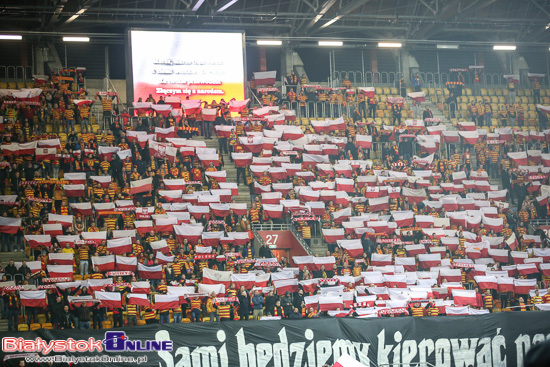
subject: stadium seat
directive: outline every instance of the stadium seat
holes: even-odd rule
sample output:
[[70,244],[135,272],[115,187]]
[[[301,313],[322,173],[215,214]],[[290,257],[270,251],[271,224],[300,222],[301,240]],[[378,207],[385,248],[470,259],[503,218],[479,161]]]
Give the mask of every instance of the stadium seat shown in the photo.
[[18,331],[22,332],[27,331],[29,331],[29,326],[26,324],[19,324],[18,327]]
[[41,324],[45,323],[47,318],[45,314],[38,314],[37,317],[37,321]]
[[30,330],[33,331],[41,328],[41,324],[39,323],[33,323],[31,324],[30,325]]
[[203,317],[202,320],[202,322],[209,322],[210,321],[210,317]]
[[45,329],[53,329],[53,327],[52,323],[42,323],[42,328]]
[[144,320],[137,320],[137,325],[140,326],[146,325],[146,321]]
[[182,323],[189,323],[192,321],[188,318],[183,318],[182,321]]
[[102,322],[102,329],[107,329],[111,328],[111,321],[107,320],[103,321]]
[[391,94],[394,95],[399,95],[400,92],[399,92],[398,88],[394,87],[392,87],[391,90]]

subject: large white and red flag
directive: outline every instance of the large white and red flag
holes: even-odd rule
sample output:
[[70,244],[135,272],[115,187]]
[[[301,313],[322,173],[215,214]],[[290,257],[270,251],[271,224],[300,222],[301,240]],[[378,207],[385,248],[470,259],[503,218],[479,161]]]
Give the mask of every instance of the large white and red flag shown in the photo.
[[192,100],[182,100],[181,103],[182,108],[187,116],[199,114],[201,111],[201,105],[202,101],[199,99],[196,99]]
[[407,198],[409,202],[413,203],[417,203],[427,199],[427,195],[425,190],[423,189],[412,189],[404,187],[402,189],[402,195]]
[[50,278],[68,278],[73,279],[73,266],[71,265],[47,265],[46,269]]
[[149,178],[133,181],[130,182],[130,191],[131,195],[139,193],[150,192],[152,189],[152,177],[149,177]]
[[232,153],[232,157],[236,167],[243,167],[250,166],[252,163],[252,153],[248,152],[246,153]]
[[398,227],[408,227],[413,226],[414,222],[414,212],[409,210],[405,211],[392,211],[391,214],[394,220]]
[[276,294],[279,295],[284,295],[288,290],[291,294],[299,291],[298,279],[283,279],[281,280],[273,280],[272,283],[276,290]]
[[264,72],[254,72],[254,81],[256,86],[271,86],[275,84],[277,71],[266,71]]
[[104,291],[106,287],[113,284],[113,278],[99,279],[93,279],[91,278],[87,280],[88,289],[94,292],[99,291]]
[[452,289],[452,294],[453,300],[455,305],[459,306],[463,306],[470,305],[476,307],[480,306],[478,304],[476,292],[475,290]]
[[151,157],[162,159],[166,159],[170,162],[174,163],[178,150],[177,148],[172,146],[167,143],[159,143],[153,140],[149,141],[149,153]]
[[169,104],[154,104],[150,107],[159,115],[165,117],[165,118],[169,116],[169,115],[172,111],[173,107]]
[[382,266],[391,265],[392,263],[392,255],[390,254],[382,254],[372,253],[371,256],[371,265],[374,266]]
[[62,225],[64,227],[68,227],[72,226],[73,222],[73,216],[71,215],[63,215],[48,213],[48,222],[49,224],[58,223]]
[[137,257],[127,257],[116,255],[115,257],[116,261],[115,270],[118,271],[130,271],[135,272],[137,267]]
[[433,254],[420,254],[418,259],[420,268],[426,269],[430,269],[431,267],[435,267],[440,266],[441,262],[441,255],[440,253],[437,253]]
[[138,234],[143,235],[144,235],[150,232],[150,231],[154,230],[153,221],[151,220],[144,220],[142,221],[136,221],[135,220],[134,225]]
[[201,110],[202,118],[205,122],[206,121],[212,122],[216,120],[217,113],[217,109],[215,108],[202,108]]
[[101,301],[100,306],[100,307],[109,308],[121,308],[122,304],[121,293],[117,292],[112,292],[96,291],[94,294],[96,299]]
[[257,154],[261,152],[263,150],[264,138],[261,136],[247,136],[245,137],[239,137],[239,142],[246,152]]
[[527,152],[523,151],[525,152],[508,152],[507,154],[510,159],[512,159],[512,161],[518,165],[528,165]]
[[444,306],[445,310],[445,314],[449,316],[465,316],[470,315],[470,310],[468,306]]
[[250,101],[250,99],[246,99],[242,101],[230,100],[229,103],[229,108],[230,112],[239,112],[246,108],[248,104]]
[[51,236],[49,235],[24,235],[25,239],[31,248],[36,248],[41,246],[50,247],[51,245]]
[[339,240],[344,240],[345,236],[345,232],[343,228],[338,228],[334,229],[322,229],[323,236],[326,243],[335,243]]
[[263,204],[262,207],[266,217],[275,219],[279,218],[282,218],[283,210],[283,205],[281,205]]
[[202,272],[203,282],[205,284],[222,284],[228,287],[231,282],[231,275],[234,273],[231,271],[219,271],[206,268],[203,268]]
[[410,272],[415,272],[417,269],[416,261],[415,257],[396,257],[395,260],[395,265],[403,266],[404,270]]
[[118,255],[132,252],[132,241],[130,237],[123,237],[125,238],[120,238],[107,240],[107,250],[113,254]]
[[186,239],[192,244],[196,244],[198,240],[201,236],[204,229],[202,225],[198,225],[190,224],[183,223],[183,224],[177,226],[173,226],[176,235],[179,241]]
[[85,185],[81,184],[75,185],[69,184],[71,185],[63,185],[63,189],[66,196],[69,197],[84,197],[85,191]]
[[[63,228],[61,224],[55,223],[57,224],[43,224],[42,227],[44,234],[48,234],[52,236],[56,236],[64,234],[63,233]],[[1,226],[1,221],[0,224]]]
[[434,217],[429,215],[415,215],[415,221],[417,226],[421,228],[429,228],[433,226],[434,224]]
[[146,266],[142,264],[138,263],[138,269],[140,278],[145,279],[162,279],[163,275],[163,270],[161,265]]
[[127,293],[127,304],[130,305],[136,305],[144,307],[150,307],[150,303],[147,295],[145,294],[139,294]]
[[385,286],[389,288],[406,288],[407,286],[407,278],[405,274],[384,274],[383,276],[383,280],[384,286]]
[[107,231],[100,231],[98,232],[81,232],[81,236],[83,240],[92,241],[96,244],[100,244],[103,240],[106,240],[107,236]]
[[20,218],[0,217],[0,233],[12,234],[16,234],[21,227],[21,220]]
[[53,160],[55,157],[57,153],[57,149],[55,148],[40,147],[35,149],[35,160],[38,161],[49,160]]
[[19,294],[20,296],[21,306],[30,307],[46,307],[47,303],[46,298],[46,290],[35,290],[33,291],[20,291]]
[[84,203],[71,203],[69,204],[72,209],[74,214],[84,216],[89,216],[93,215],[93,211],[92,206],[90,202],[86,202]]
[[405,245],[405,249],[408,255],[411,256],[415,256],[421,254],[425,254],[426,252],[426,248],[424,244],[419,244],[417,245],[413,244],[411,245]]
[[351,217],[352,213],[351,208],[348,207],[343,209],[335,211],[332,214],[333,219],[337,224],[341,223]]
[[502,293],[509,292],[514,292],[514,280],[516,279],[509,277],[499,277],[498,276],[497,281],[498,292]]
[[48,256],[48,264],[59,265],[71,265],[71,267],[74,263],[74,253],[49,253]]
[[371,149],[372,147],[372,136],[370,135],[356,135],[356,142],[357,146],[362,148]]
[[328,294],[323,294],[319,296],[318,303],[319,301],[319,307],[320,311],[327,311],[340,309],[344,309],[344,304],[342,296],[334,294],[335,293],[326,293]]
[[155,294],[154,303],[154,309],[159,310],[163,310],[175,308],[179,307],[180,303],[179,301],[179,297],[176,295],[171,295]]
[[356,258],[361,257],[364,251],[360,239],[355,239],[351,240],[339,240],[337,241],[338,245],[346,251],[351,257]]
[[135,281],[131,283],[131,289],[132,293],[143,294],[149,294],[151,290],[150,282],[148,280],[146,281]]
[[537,280],[535,279],[514,279],[514,293],[519,294],[529,294],[529,291],[535,289],[537,284]]
[[101,272],[115,270],[115,256],[113,255],[108,255],[104,256],[96,256],[92,257],[92,263],[94,268],[97,266]]
[[231,277],[231,281],[235,286],[236,289],[241,289],[239,288],[244,285],[245,289],[251,289],[255,286],[255,282],[256,276],[254,273],[248,273],[244,274],[232,274]]
[[498,288],[498,284],[497,277],[493,276],[474,276],[474,279],[478,285],[480,289],[484,290],[489,289],[493,289],[497,290]]
[[175,138],[176,136],[175,128],[176,127],[173,126],[166,128],[155,127],[155,133],[158,139]]

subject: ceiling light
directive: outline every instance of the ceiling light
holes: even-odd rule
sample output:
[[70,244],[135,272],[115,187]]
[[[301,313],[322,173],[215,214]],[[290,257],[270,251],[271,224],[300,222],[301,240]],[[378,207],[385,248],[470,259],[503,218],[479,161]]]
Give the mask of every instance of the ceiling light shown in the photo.
[[280,46],[282,45],[282,41],[280,40],[257,40],[257,45],[272,46]]
[[341,41],[319,41],[318,44],[320,46],[326,46],[339,47],[343,46],[343,42]]
[[90,38],[88,37],[63,37],[63,41],[66,42],[89,42],[90,40]]
[[400,48],[402,47],[402,43],[394,42],[379,42],[378,45],[378,47],[383,48]]
[[437,47],[437,49],[459,49],[459,45],[443,44],[438,44]]
[[512,51],[516,50],[516,46],[514,45],[494,45],[493,48],[493,50],[506,51]]
[[0,35],[0,40],[22,40],[22,36],[20,35]]
[[229,0],[228,2],[217,10],[217,12],[221,12],[225,10],[231,6],[239,0]]
[[196,12],[201,6],[204,2],[206,0],[197,0],[197,2],[192,9],[193,12]]

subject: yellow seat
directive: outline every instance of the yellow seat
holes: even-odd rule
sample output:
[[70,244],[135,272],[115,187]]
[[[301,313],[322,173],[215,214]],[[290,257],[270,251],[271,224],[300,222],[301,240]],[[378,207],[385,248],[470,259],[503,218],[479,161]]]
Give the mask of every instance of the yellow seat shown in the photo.
[[41,324],[45,323],[46,321],[46,315],[44,314],[38,314],[37,317],[37,321]]
[[525,92],[525,96],[530,97],[532,96],[532,91],[530,89],[526,89]]
[[399,95],[399,91],[398,88],[394,87],[392,87],[391,90],[391,94],[395,95]]
[[53,329],[53,327],[52,323],[42,323],[42,328],[45,329]]
[[78,274],[75,274],[73,277],[75,282],[76,281],[82,280],[82,275]]
[[41,328],[41,324],[39,323],[32,323],[30,326],[30,330],[33,331]]
[[189,318],[183,318],[182,321],[182,323],[190,323],[191,322]]
[[202,322],[210,322],[210,317],[203,317]]
[[103,329],[107,329],[111,328],[111,321],[107,320],[103,321],[102,322],[102,327]]
[[137,320],[137,325],[140,326],[146,325],[146,321],[144,320]]
[[382,95],[383,93],[383,88],[379,87],[375,87],[375,91],[376,95]]
[[389,95],[390,93],[390,88],[386,87],[384,87],[383,90],[383,94],[385,95]]
[[29,331],[29,327],[28,325],[23,323],[24,324],[19,324],[18,327],[18,331],[22,332],[27,331]]

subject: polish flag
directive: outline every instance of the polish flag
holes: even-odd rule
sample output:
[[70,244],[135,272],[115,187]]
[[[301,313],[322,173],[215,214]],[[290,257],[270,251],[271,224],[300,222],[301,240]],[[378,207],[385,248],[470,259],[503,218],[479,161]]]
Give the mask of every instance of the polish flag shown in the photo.
[[374,266],[381,266],[392,265],[392,255],[390,254],[380,254],[372,253],[371,256],[371,265]]
[[[63,228],[61,224],[43,224],[42,227],[44,234],[47,234],[53,236],[63,235]],[[0,221],[0,230],[1,228],[1,219]],[[14,233],[16,232],[12,232],[10,233]]]
[[145,279],[162,279],[163,274],[163,270],[161,265],[148,266],[138,263],[138,269],[140,278]]
[[237,215],[246,215],[247,209],[247,204],[245,203],[230,203],[230,209],[233,210],[234,214]]
[[528,257],[528,253],[523,251],[511,251],[510,253],[513,260],[514,264],[523,264],[525,259],[529,258]]
[[[220,183],[222,182],[226,182],[227,171],[213,171],[211,172],[205,172],[205,176],[206,176],[210,179],[214,179],[218,182]],[[220,161],[216,161],[218,164],[214,164],[216,165],[219,165],[219,162]]]
[[361,257],[364,251],[360,239],[357,239],[353,240],[338,240],[337,242],[340,247],[346,251],[349,255],[350,256],[354,258],[358,258]]
[[275,287],[277,296],[278,295],[284,295],[288,290],[290,293],[294,293],[299,291],[298,280],[296,279],[284,279],[282,280],[272,280],[273,286]]
[[180,190],[158,190],[158,193],[161,198],[167,203],[176,202],[180,203],[183,202],[182,196],[184,191]]
[[239,137],[239,142],[246,152],[253,153],[257,154],[261,152],[263,148],[264,139],[260,136],[249,136],[245,137]]
[[265,215],[266,213],[266,217],[274,219],[282,218],[283,210],[283,205],[278,205],[264,204],[262,205]]
[[230,112],[239,112],[246,108],[246,107],[250,101],[250,99],[247,99],[242,101],[230,100],[229,103],[229,108]]
[[150,303],[148,298],[146,294],[137,294],[127,293],[127,304],[130,305],[136,305],[144,307],[150,307]]
[[550,276],[550,264],[540,264],[540,270],[543,276],[547,277]]
[[493,230],[496,232],[494,233],[500,233],[502,230],[504,225],[503,220],[503,218],[491,218],[484,216],[483,215],[482,221],[485,227],[488,231]]
[[49,253],[48,256],[48,264],[59,265],[71,265],[71,267],[74,263],[74,253]]
[[87,202],[83,203],[71,203],[69,204],[75,214],[85,216],[89,216],[93,215],[93,211],[92,206],[90,202]]
[[457,307],[449,306],[444,306],[445,308],[445,314],[449,316],[466,316],[470,315],[470,310],[468,306],[461,306]]
[[475,123],[470,121],[471,122],[458,122],[458,126],[460,131],[476,131],[477,127],[476,127]]
[[224,235],[224,232],[203,232],[202,235],[202,242],[204,246],[213,247],[217,247],[219,244],[221,239]]
[[196,244],[198,240],[201,236],[203,229],[202,225],[198,225],[188,224],[183,223],[183,224],[173,227],[176,235],[179,241],[186,239],[192,244]]
[[181,190],[185,187],[185,183],[186,184],[184,179],[163,179],[163,182],[167,190]]
[[68,278],[73,279],[73,266],[71,265],[47,265],[46,269],[50,278]]
[[370,198],[368,199],[369,207],[370,212],[375,212],[387,210],[389,209],[389,196],[384,196],[386,197],[374,198]]
[[362,148],[371,149],[372,147],[372,136],[370,135],[356,135],[356,144],[357,146]]
[[265,72],[254,72],[254,77],[255,85],[258,86],[271,86],[275,84],[277,71],[267,71]]
[[415,256],[421,254],[425,254],[426,252],[426,250],[425,245],[421,244],[416,245],[412,244],[414,245],[405,245],[405,249],[408,255],[411,256]]
[[311,120],[310,122],[315,132],[315,133],[319,134],[322,132],[326,133],[327,135],[330,131],[330,127],[329,122],[325,120],[321,121]]
[[412,211],[392,211],[391,214],[394,220],[398,227],[408,227],[413,226],[414,222],[414,212]]
[[493,289],[497,290],[498,288],[498,281],[496,277],[494,276],[474,276],[474,279],[480,288],[480,289],[484,290],[489,289]]
[[93,241],[96,245],[100,244],[103,240],[106,240],[107,236],[107,231],[102,231],[98,232],[81,232],[81,236],[83,240],[87,240]]
[[166,128],[155,127],[155,133],[158,139],[175,138],[176,136],[175,130],[174,126],[170,126],[172,127]]
[[46,307],[47,303],[46,290],[36,290],[34,291],[19,291],[20,300],[21,302],[21,306],[30,307]]
[[25,239],[31,248],[36,248],[41,246],[50,247],[51,245],[51,236],[49,235],[24,235]]
[[169,162],[174,163],[178,150],[177,148],[171,146],[166,143],[159,143],[153,140],[149,141],[149,153],[151,157],[162,159],[167,159]]
[[114,255],[109,255],[105,256],[96,256],[92,257],[92,263],[94,268],[97,266],[101,272],[107,271],[111,271],[115,269],[115,259]]
[[398,266],[398,265],[403,266],[403,267],[405,271],[414,272],[417,270],[416,260],[415,257],[396,257],[395,260],[395,265]]
[[231,271],[219,271],[206,268],[203,268],[202,272],[203,284],[222,284],[228,287],[231,282],[231,275],[234,273]]
[[75,185],[71,185],[63,185],[63,189],[67,197],[84,197],[85,191],[85,187],[83,184]]
[[518,165],[528,165],[527,152],[508,152],[507,154],[510,159],[512,159],[512,161]]
[[94,292],[100,291],[104,291],[106,287],[113,284],[113,278],[99,279],[93,279],[91,278],[87,280],[88,288],[89,289]]
[[225,216],[229,215],[230,209],[230,204],[212,203],[210,203],[209,206],[214,216],[223,217],[227,217]]
[[232,157],[236,167],[246,167],[251,165],[252,163],[252,153],[248,152],[249,153],[232,153]]
[[477,131],[460,131],[459,134],[464,140],[465,143],[471,145],[475,145],[479,138],[479,132]]
[[434,254],[420,254],[418,260],[419,258],[419,267],[423,269],[430,269],[431,267],[435,267],[440,266],[441,262],[441,255],[440,253],[436,253]]
[[407,286],[407,279],[405,275],[399,274],[394,275],[384,274],[383,276],[383,280],[384,286],[388,287],[389,288],[394,288],[395,286],[398,288],[406,288]]
[[262,193],[262,203],[265,204],[275,205],[279,205],[282,198],[282,194],[279,192],[270,192],[268,193]]
[[517,264],[517,269],[519,273],[519,274],[523,275],[534,274],[539,272],[539,271],[535,263],[529,263],[525,264]]
[[132,293],[141,294],[149,294],[151,290],[150,282],[148,281],[136,281],[131,283],[131,289]]
[[[0,217],[0,233],[3,233],[16,234],[19,229],[20,227],[21,229],[21,218]],[[43,233],[46,234],[46,232]]]
[[150,192],[152,189],[152,177],[144,179],[129,182],[131,186],[130,191],[132,195],[139,193]]
[[122,306],[121,293],[117,292],[112,292],[96,291],[94,294],[96,299],[101,301],[100,307],[109,308],[122,308]]
[[476,291],[474,290],[468,290],[452,289],[452,294],[453,300],[455,305],[462,306],[470,305],[476,307],[480,306],[477,301]]
[[154,309],[159,310],[163,310],[175,308],[179,307],[180,303],[179,300],[179,296],[175,295],[169,295],[155,294],[154,303]]
[[338,191],[342,191],[350,193],[353,192],[354,188],[354,180],[352,179],[341,178],[337,178],[335,179],[336,185],[336,190]]
[[106,157],[108,161],[112,161],[114,155],[122,149],[118,147],[100,146],[98,148],[98,153],[100,160],[102,160]]
[[449,282],[461,282],[462,278],[461,274],[461,270],[459,269],[441,268],[440,271],[440,278],[442,279],[446,279],[448,283]]
[[421,228],[429,228],[433,226],[434,224],[434,217],[429,215],[415,215],[415,217],[416,225]]
[[305,280],[299,281],[299,284],[302,288],[305,293],[314,293],[319,287],[319,279],[311,279],[309,280]]
[[53,160],[55,157],[57,153],[57,149],[55,148],[36,148],[35,151],[35,160],[38,161],[49,160]]
[[215,108],[202,108],[201,110],[202,118],[204,121],[208,121],[212,122],[216,120],[217,113],[217,109]]
[[107,188],[111,182],[111,176],[90,176],[90,179],[95,182],[99,183],[102,188]]
[[156,232],[173,232],[173,226],[178,224],[178,218],[174,217],[169,217],[165,218],[156,218],[154,222],[155,226]]
[[52,224],[56,223],[60,224],[64,227],[68,227],[72,226],[73,222],[73,216],[71,215],[60,215],[56,214],[48,213],[48,224]]
[[514,292],[514,280],[516,279],[509,277],[498,277],[497,280],[498,291],[499,293],[508,292]]
[[209,206],[199,205],[189,205],[188,208],[189,213],[197,220],[201,220],[200,219],[204,214],[207,220],[210,218],[210,211]]
[[155,104],[151,105],[151,107],[157,114],[158,115],[165,117],[165,118],[169,116],[170,112],[172,112],[172,106],[169,104]]
[[418,203],[424,200],[426,200],[427,196],[426,191],[423,189],[412,189],[404,187],[402,189],[402,193],[403,197],[407,197],[409,202],[412,203]]
[[116,255],[115,258],[116,259],[116,263],[115,270],[118,271],[130,271],[135,272],[137,267],[137,258],[135,257],[127,257]]
[[508,263],[509,259],[509,250],[501,249],[489,249],[488,251],[488,255],[493,258],[496,262],[503,263]]
[[216,135],[220,138],[229,138],[231,135],[231,131],[235,130],[235,126],[229,125],[219,125],[215,126]]
[[280,110],[279,112],[284,115],[285,119],[285,121],[296,121],[296,111],[294,110]]
[[114,254],[118,255],[132,252],[132,241],[130,237],[124,237],[126,238],[122,238],[107,240],[107,247],[108,251]]
[[537,284],[537,279],[514,279],[514,292],[517,294],[529,294],[529,291],[535,289],[535,288]]
[[153,230],[154,230],[153,221],[149,220],[145,220],[143,221],[135,221],[134,224],[138,234],[143,235],[147,234],[148,233]]
[[328,311],[335,310],[339,309],[342,310],[344,309],[344,305],[342,296],[337,295],[325,294],[324,295],[320,295],[318,299],[320,312],[321,311]]
[[277,106],[265,106],[261,108],[257,108],[252,111],[253,112],[253,116],[261,117],[265,117],[266,116],[271,112],[277,112],[279,111],[279,107]]
[[335,229],[322,229],[323,236],[326,243],[335,243],[340,240],[344,240],[345,234],[344,229],[342,228],[339,228]]
[[239,288],[244,285],[245,289],[251,289],[255,286],[255,282],[256,276],[254,273],[248,273],[244,274],[232,274],[231,277],[231,281],[235,286],[236,289],[241,289]]
[[200,114],[201,110],[201,105],[202,101],[200,99],[196,99],[194,100],[182,100],[181,103],[182,108],[185,112],[186,116]]

